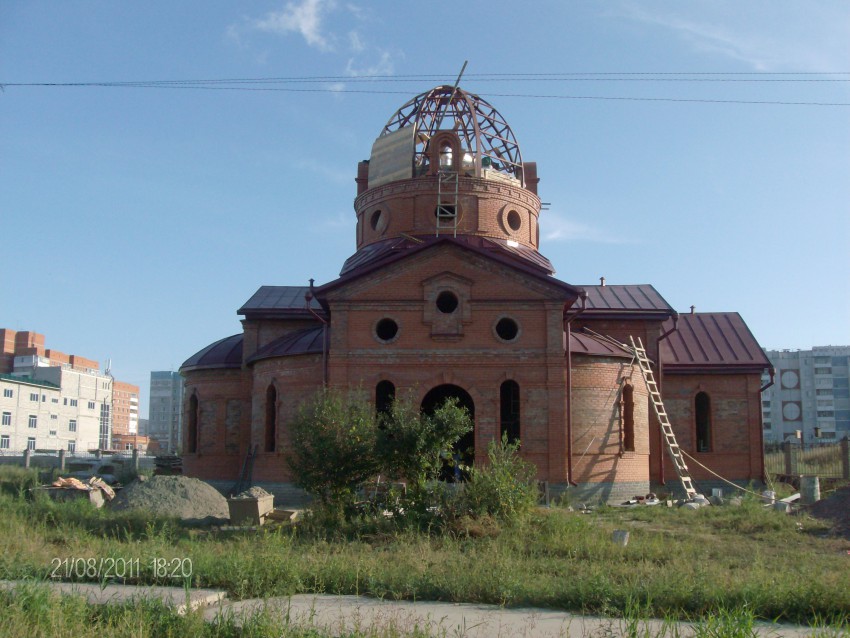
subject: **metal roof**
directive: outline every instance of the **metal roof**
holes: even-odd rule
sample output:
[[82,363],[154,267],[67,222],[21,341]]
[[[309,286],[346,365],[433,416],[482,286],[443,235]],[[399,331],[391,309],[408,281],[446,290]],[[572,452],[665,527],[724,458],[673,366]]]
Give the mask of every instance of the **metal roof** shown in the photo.
[[[764,352],[739,314],[734,312],[684,314],[679,317],[677,329],[660,343],[660,356],[666,373],[718,372],[722,371],[761,372],[771,365]],[[673,327],[673,320],[668,320],[662,325],[666,331]]]
[[264,346],[248,359],[247,363],[251,364],[262,359],[319,353],[323,351],[322,344],[323,326],[292,332]]
[[671,316],[675,311],[651,284],[640,284],[638,285],[607,285],[581,286],[587,293],[587,308],[586,313],[590,315],[609,314],[637,313],[642,314],[650,313]]
[[320,294],[347,282],[379,269],[402,258],[440,244],[454,245],[502,263],[548,283],[563,289],[573,298],[577,298],[580,292],[578,288],[553,277],[550,261],[531,248],[524,251],[519,247],[512,247],[503,242],[485,237],[464,235],[456,237],[427,235],[425,236],[409,236],[391,239],[371,245],[357,252],[345,262],[339,278],[318,288],[316,292]]
[[571,353],[575,354],[595,356],[605,356],[629,358],[633,356],[631,352],[617,346],[612,343],[586,333],[582,333],[570,332],[570,345]]
[[469,235],[461,235],[457,237],[438,237],[430,233],[429,235],[398,237],[367,245],[346,260],[339,275],[343,276],[354,270],[405,251],[416,250],[428,245],[443,241],[450,240],[454,243],[469,246],[481,252],[496,253],[525,265],[537,268],[549,275],[554,275],[553,266],[547,258],[532,248],[523,245],[511,246],[505,240]]
[[[254,294],[236,313],[248,317],[274,317],[310,315],[307,309],[306,294],[309,290],[309,286],[261,286]],[[320,304],[313,298],[310,303],[310,307],[321,314],[322,310]]]
[[216,368],[238,368],[242,366],[243,334],[240,333],[217,341],[201,350],[185,361],[180,368],[181,371]]

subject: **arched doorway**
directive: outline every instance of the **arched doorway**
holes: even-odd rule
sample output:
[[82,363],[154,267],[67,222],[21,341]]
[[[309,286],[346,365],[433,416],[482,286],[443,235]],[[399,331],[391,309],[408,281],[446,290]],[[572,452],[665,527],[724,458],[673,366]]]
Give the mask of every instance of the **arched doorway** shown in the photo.
[[[462,388],[452,384],[444,384],[435,387],[426,394],[421,403],[421,410],[426,414],[431,414],[448,399],[453,398],[457,399],[458,405],[466,409],[474,425],[475,412],[473,400],[469,393]],[[471,466],[474,460],[475,452],[474,428],[456,443],[454,447],[454,453],[457,459],[464,465]],[[443,480],[456,480],[461,478],[454,468],[447,466],[440,475]]]

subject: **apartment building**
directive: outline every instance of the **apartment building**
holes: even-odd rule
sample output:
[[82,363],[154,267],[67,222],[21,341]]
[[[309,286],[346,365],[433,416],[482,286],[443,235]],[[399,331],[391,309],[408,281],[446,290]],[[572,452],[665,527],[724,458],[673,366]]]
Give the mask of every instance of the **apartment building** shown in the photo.
[[775,384],[762,393],[762,407],[765,442],[779,443],[790,438],[801,440],[806,446],[820,442],[830,442],[850,436],[850,346],[822,346],[806,350],[776,350],[766,351],[766,355],[775,369]]
[[151,371],[150,383],[149,414],[147,433],[150,440],[150,445],[152,449],[156,448],[161,452],[175,453],[180,451],[182,436],[182,413],[183,379],[179,372],[167,371]]

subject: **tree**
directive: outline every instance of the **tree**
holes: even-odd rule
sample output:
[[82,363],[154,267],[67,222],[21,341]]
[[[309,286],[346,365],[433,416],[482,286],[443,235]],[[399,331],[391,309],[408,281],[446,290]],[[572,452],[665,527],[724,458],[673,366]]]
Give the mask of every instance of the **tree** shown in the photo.
[[350,393],[345,394],[335,390],[321,390],[313,399],[302,405],[296,417],[290,425],[292,444],[287,460],[294,476],[294,482],[319,499],[323,505],[339,507],[352,500],[354,491],[358,485],[377,474],[381,468],[376,455],[377,439],[377,424],[373,406]]
[[423,414],[408,396],[394,400],[388,413],[379,416],[381,421],[378,436],[378,457],[384,470],[389,476],[406,478],[412,490],[421,490],[426,482],[437,478],[447,459],[451,459],[453,447],[461,437],[473,428],[467,409],[459,406],[456,399],[450,398],[431,415]]

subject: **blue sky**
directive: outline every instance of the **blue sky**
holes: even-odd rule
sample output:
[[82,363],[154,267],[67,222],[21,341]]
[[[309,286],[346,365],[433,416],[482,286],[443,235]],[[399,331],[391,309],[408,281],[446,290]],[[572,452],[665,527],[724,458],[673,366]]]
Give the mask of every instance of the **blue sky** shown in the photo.
[[[738,311],[767,349],[850,344],[850,5],[845,1],[586,2],[346,2],[341,0],[136,2],[7,0],[0,10],[0,327],[42,332],[51,348],[111,363],[115,378],[142,386],[142,415],[146,417],[149,371],[174,369],[203,346],[241,330],[236,311],[260,285],[301,285],[332,280],[354,248],[354,176],[387,119],[409,98],[438,84],[453,82],[465,59],[469,61],[462,87],[489,100],[510,123],[526,160],[538,162],[541,198],[552,205],[541,216],[541,250],[569,284],[652,283],[678,311]],[[213,88],[18,86],[33,83],[91,83],[321,77],[314,82],[220,84]]]

